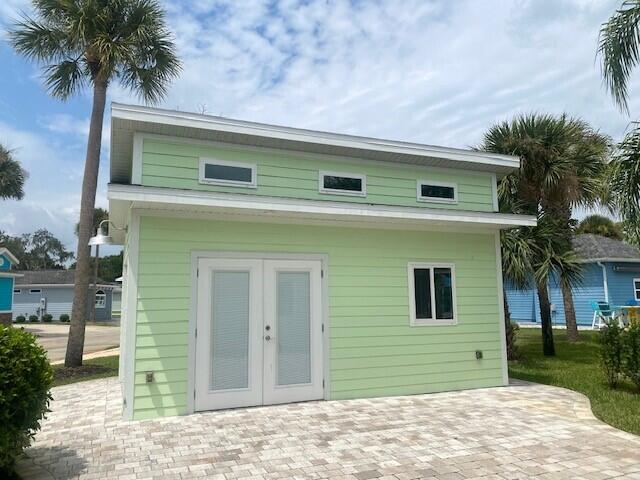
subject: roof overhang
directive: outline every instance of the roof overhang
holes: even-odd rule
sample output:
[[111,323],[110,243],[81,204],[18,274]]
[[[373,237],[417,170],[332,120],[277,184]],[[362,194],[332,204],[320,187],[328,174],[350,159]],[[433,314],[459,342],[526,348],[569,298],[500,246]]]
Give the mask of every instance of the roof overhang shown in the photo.
[[0,278],[18,278],[23,276],[23,274],[19,274],[6,272],[0,272]]
[[[46,287],[47,288],[70,288],[74,287],[74,284],[63,284],[41,283],[34,283],[26,284],[15,284],[15,288],[25,288],[29,287],[29,288],[33,287],[42,288]],[[95,288],[106,289],[112,289],[116,287],[116,285],[106,284],[97,284]],[[90,283],[90,288],[94,285]]]
[[636,258],[619,258],[611,257],[613,258],[603,257],[604,258],[582,259],[578,260],[578,263],[640,263],[640,259]]
[[147,107],[113,103],[111,109],[111,167],[110,182],[115,183],[131,183],[133,142],[133,133],[144,133],[267,148],[297,151],[343,157],[445,168],[453,168],[494,173],[503,176],[519,168],[520,160],[514,156],[388,140],[285,127],[231,119],[221,117]]
[[[219,220],[297,224],[411,230],[439,230],[486,231],[536,225],[536,217],[488,212],[480,212],[346,203],[226,194],[164,188],[111,184],[108,188],[111,220],[118,226],[126,225],[129,209],[145,210],[149,214],[170,215],[172,211],[182,217],[189,215]],[[110,233],[116,242],[123,243],[124,231],[112,229]]]
[[7,257],[12,263],[16,265],[20,263],[18,259],[5,247],[0,247],[0,255],[3,255]]

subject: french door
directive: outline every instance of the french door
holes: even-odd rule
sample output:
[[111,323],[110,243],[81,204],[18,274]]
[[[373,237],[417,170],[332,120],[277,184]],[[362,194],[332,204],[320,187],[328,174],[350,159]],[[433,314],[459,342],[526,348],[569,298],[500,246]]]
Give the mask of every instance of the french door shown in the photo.
[[199,260],[195,381],[195,410],[204,410],[303,401],[323,398],[321,261],[293,260],[209,258]]

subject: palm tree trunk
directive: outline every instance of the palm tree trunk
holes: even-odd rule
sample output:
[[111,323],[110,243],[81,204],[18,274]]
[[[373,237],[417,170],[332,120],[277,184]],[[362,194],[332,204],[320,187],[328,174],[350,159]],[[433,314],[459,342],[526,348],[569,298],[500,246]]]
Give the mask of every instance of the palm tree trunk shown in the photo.
[[90,275],[90,251],[88,244],[92,231],[95,201],[98,177],[104,112],[105,107],[107,86],[106,82],[95,79],[93,91],[93,103],[88,140],[82,189],[80,216],[78,235],[77,260],[76,267],[73,305],[65,361],[65,366],[82,366],[82,357],[84,346],[88,287]]
[[543,352],[544,356],[555,356],[555,349],[554,345],[551,312],[547,282],[542,282],[537,285],[537,290],[539,302],[542,328]]
[[571,287],[567,281],[560,280],[562,292],[565,316],[565,320],[567,332],[567,337],[569,342],[578,342],[578,332],[577,323]]

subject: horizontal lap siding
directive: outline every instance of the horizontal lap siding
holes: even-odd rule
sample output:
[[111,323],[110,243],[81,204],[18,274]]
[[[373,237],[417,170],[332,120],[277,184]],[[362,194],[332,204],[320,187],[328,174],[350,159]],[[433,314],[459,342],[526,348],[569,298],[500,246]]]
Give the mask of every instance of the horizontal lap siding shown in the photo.
[[[134,409],[136,419],[186,412],[187,386],[188,325],[190,298],[190,264],[192,251],[241,251],[328,254],[328,271],[330,331],[330,394],[333,399],[426,392],[497,385],[502,383],[494,236],[490,235],[395,231],[223,222],[153,217],[142,217],[140,239]],[[456,267],[459,325],[409,328],[408,308],[407,265],[409,261],[454,262]],[[155,371],[156,384],[145,384],[144,371]],[[475,359],[476,349],[485,353],[482,362]]]
[[[168,140],[144,139],[143,150],[142,184],[146,186],[174,188],[317,200],[326,200],[374,204],[470,210],[475,211],[493,211],[492,192],[492,178],[490,174],[459,171],[448,172],[426,168],[411,168],[395,167],[344,160],[327,160],[323,157],[311,158],[288,152],[277,153],[233,150],[206,146],[172,143]],[[206,157],[257,164],[258,188],[254,189],[199,184],[198,179],[199,157]],[[341,196],[320,194],[318,190],[318,170],[366,174],[366,197]],[[425,179],[458,183],[459,203],[455,205],[436,203],[418,202],[416,196],[416,179]]]

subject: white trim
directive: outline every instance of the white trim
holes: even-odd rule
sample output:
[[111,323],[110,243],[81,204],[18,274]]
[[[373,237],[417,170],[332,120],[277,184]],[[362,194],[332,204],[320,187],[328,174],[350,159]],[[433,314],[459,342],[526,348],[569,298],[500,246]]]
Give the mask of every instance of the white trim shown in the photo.
[[[319,171],[318,180],[319,193],[323,194],[340,195],[353,196],[366,197],[366,175],[362,174],[344,172],[330,171],[324,171]],[[324,176],[333,176],[353,179],[357,179],[361,181],[361,191],[353,191],[337,189],[327,188],[324,187]]]
[[[99,308],[102,309],[106,308],[106,298],[107,296],[103,289],[97,289],[94,296],[95,308]],[[100,305],[98,302],[98,298],[99,296],[101,300]]]
[[636,301],[640,301],[640,288],[637,288],[636,285],[637,282],[640,283],[640,278],[634,278],[633,281],[633,285],[634,297]]
[[609,258],[604,256],[603,258],[581,259],[578,260],[578,263],[594,263],[598,264],[603,262],[614,263],[640,263],[640,258],[617,258],[613,257]]
[[491,177],[492,197],[492,203],[494,212],[499,212],[499,201],[498,197],[497,180],[497,176],[494,172]]
[[124,358],[121,356],[121,362],[125,362],[123,395],[127,402],[123,409],[123,417],[128,420],[133,419],[134,409],[135,361],[135,353],[137,322],[137,289],[139,258],[140,217],[137,212],[131,210],[131,218],[128,233],[128,267],[126,312],[123,318],[127,323],[126,328],[124,351]]
[[206,207],[216,209],[223,209],[231,213],[258,213],[263,216],[267,211],[288,218],[296,215],[306,219],[315,216],[335,219],[342,218],[346,221],[360,220],[372,223],[399,222],[407,223],[424,222],[436,222],[443,224],[453,222],[505,228],[520,226],[536,226],[535,216],[529,216],[481,212],[430,209],[417,207],[395,207],[379,205],[341,203],[337,202],[289,199],[243,195],[224,194],[167,188],[145,187],[111,184],[108,188],[108,197],[111,201],[116,200],[135,202],[137,208],[147,206],[159,208],[163,206],[182,207]]
[[0,272],[0,278],[17,278],[25,276],[23,274],[9,273],[1,271]]
[[143,149],[144,135],[136,131],[133,136],[132,164],[131,184],[142,185],[142,173],[143,153]]
[[604,297],[605,302],[609,303],[609,298],[608,279],[607,275],[606,266],[601,262],[597,262],[597,266],[598,264],[602,269],[603,286],[604,294],[605,299]]
[[502,360],[501,364],[503,385],[505,386],[509,384],[508,367],[506,336],[505,316],[504,305],[504,290],[502,266],[502,258],[501,249],[500,232],[495,232],[495,239],[496,265],[496,277],[498,293],[498,297],[499,329]]
[[[458,184],[454,182],[435,181],[427,179],[418,179],[416,185],[417,201],[420,202],[434,203],[457,204],[458,202]],[[454,198],[450,199],[441,197],[431,197],[422,195],[422,187],[423,185],[448,187],[453,189]]]
[[16,265],[20,263],[18,259],[5,247],[0,247],[0,255],[3,255],[7,257],[12,263]]
[[[408,288],[410,315],[409,316],[411,327],[422,326],[449,326],[457,324],[457,300],[456,285],[455,264],[449,263],[415,262],[409,262],[407,267],[408,279]],[[436,313],[434,270],[437,268],[447,268],[451,270],[452,293],[452,301],[453,319],[439,319],[435,317]],[[415,269],[430,269],[430,286],[431,302],[432,318],[426,319],[416,319],[415,290],[414,273]]]
[[[206,184],[250,188],[257,188],[257,164],[249,163],[221,160],[210,157],[199,157],[199,184]],[[249,169],[251,172],[251,181],[247,182],[231,180],[217,179],[213,179],[205,177],[205,167],[207,164],[214,165],[218,165]]]

